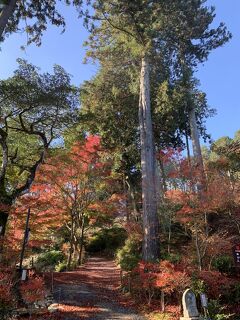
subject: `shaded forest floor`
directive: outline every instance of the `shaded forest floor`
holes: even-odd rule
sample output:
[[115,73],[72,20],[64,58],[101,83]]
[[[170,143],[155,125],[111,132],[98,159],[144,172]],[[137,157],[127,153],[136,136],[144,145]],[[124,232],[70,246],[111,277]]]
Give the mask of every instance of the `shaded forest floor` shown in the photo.
[[122,295],[119,289],[120,285],[120,272],[113,261],[102,258],[98,258],[94,257],[89,259],[86,263],[75,271],[60,273],[54,273],[54,294],[55,302],[58,303],[58,312],[54,314],[54,319],[75,320],[79,319],[98,320],[104,319],[113,320],[144,320],[145,318],[134,311],[133,304],[130,300]]

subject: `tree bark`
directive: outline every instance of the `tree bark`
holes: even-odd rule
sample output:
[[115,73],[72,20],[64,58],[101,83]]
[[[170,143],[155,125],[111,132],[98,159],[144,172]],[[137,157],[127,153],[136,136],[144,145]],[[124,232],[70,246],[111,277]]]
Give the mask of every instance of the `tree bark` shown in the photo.
[[162,290],[161,292],[161,311],[164,312],[165,312],[165,294]]
[[150,67],[146,54],[142,59],[140,81],[139,111],[140,136],[141,140],[141,157],[142,179],[142,191],[143,213],[143,230],[144,234],[143,247],[143,261],[156,261],[160,256],[159,226],[159,220],[158,220],[156,195],[155,176],[155,151],[153,139],[153,135],[150,100],[150,79],[149,81]]
[[[194,158],[196,163],[199,175],[199,180],[197,184],[197,188],[199,193],[199,199],[202,201],[206,200],[205,199],[204,190],[206,190],[207,185],[206,184],[206,179],[204,167],[202,154],[201,150],[199,134],[197,126],[196,115],[194,108],[191,108],[189,112],[189,118],[190,124],[191,136],[193,151]],[[205,235],[208,236],[209,232],[208,214],[204,211],[205,229]]]
[[[33,166],[29,169],[30,173],[24,185],[19,187],[19,188],[14,190],[11,195],[8,195],[6,190],[5,183],[5,175],[8,162],[9,161],[4,159],[5,155],[2,160],[2,165],[0,173],[1,173],[0,179],[0,230],[0,236],[4,237],[9,214],[8,212],[16,199],[25,193],[28,192],[35,178],[36,173],[38,168],[43,161],[45,153],[45,151],[43,151],[40,157]],[[9,209],[4,209],[4,211],[1,207],[9,207]],[[3,145],[1,142],[1,138],[0,140],[0,144]],[[4,155],[4,148],[2,148],[3,152]],[[5,161],[5,165],[3,167],[3,165]]]
[[81,265],[82,263],[82,259],[83,261],[82,257],[83,251],[84,235],[85,225],[85,220],[83,215],[82,222],[81,236],[80,239],[80,247],[78,261],[78,265]]
[[7,169],[8,161],[8,151],[7,140],[8,136],[6,132],[0,128],[0,143],[2,151],[2,162],[0,172],[0,190],[2,193],[5,189],[5,178]]
[[161,170],[161,183],[162,181],[161,185],[163,196],[164,194],[167,190],[166,175],[164,167],[162,160],[160,160],[158,161],[160,172]]
[[163,182],[162,184],[163,180],[163,179],[160,167],[159,160],[156,160],[155,165],[155,178],[156,194],[157,204],[157,208],[161,208],[160,207],[163,202],[164,194]]
[[30,214],[31,212],[29,207],[26,220],[26,222],[24,236],[23,241],[21,253],[20,258],[20,263],[19,268],[21,273],[22,272],[22,268],[24,256],[26,246],[28,241],[29,235],[29,230],[30,232],[29,226]]
[[[8,218],[9,216],[9,212],[5,210],[0,210],[0,262],[2,261],[2,257],[4,249],[4,238],[6,230]],[[2,205],[1,198],[0,200],[0,205]]]
[[169,219],[168,224],[169,222],[168,227],[168,240],[167,249],[169,255],[171,251],[171,245],[172,229],[172,217],[170,212],[169,214]]
[[9,4],[4,7],[0,15],[0,39],[2,39],[4,31],[6,27],[10,17],[11,17],[16,7],[17,0],[9,0]]
[[[193,193],[194,191],[193,174],[191,156],[189,142],[188,135],[186,131],[185,134],[186,142],[187,152],[187,156],[189,168],[190,180],[190,189]],[[200,150],[201,152],[201,149]]]
[[129,189],[128,187],[128,191],[126,187],[127,183],[125,176],[123,178],[123,189],[125,200],[124,198],[124,203],[126,218],[127,222],[129,222],[130,218],[129,202]]
[[4,237],[6,231],[6,227],[8,219],[9,214],[8,213],[4,211],[0,211],[0,237]]
[[12,199],[12,197],[7,195],[5,190],[2,188],[0,188],[0,230],[0,237],[4,237],[6,230],[7,223],[9,215],[9,211],[10,211],[12,204],[13,206],[14,199]]
[[195,243],[197,255],[198,265],[199,272],[200,271],[202,270],[202,259],[200,249],[199,240],[198,227],[196,222],[195,227]]
[[198,169],[199,170],[200,182],[198,188],[200,192],[204,187],[205,181],[204,168],[202,154],[201,150],[199,134],[197,126],[196,116],[194,108],[191,108],[189,112],[189,120],[190,124],[191,136],[193,151],[194,158]]
[[191,161],[191,157],[189,144],[188,135],[186,131],[185,135],[186,141],[187,155],[187,157],[189,165],[189,168],[191,168],[191,164],[192,166]]
[[70,270],[71,267],[72,257],[74,245],[74,224],[73,217],[71,217],[71,224],[70,239],[70,245],[68,257],[67,264],[67,270]]

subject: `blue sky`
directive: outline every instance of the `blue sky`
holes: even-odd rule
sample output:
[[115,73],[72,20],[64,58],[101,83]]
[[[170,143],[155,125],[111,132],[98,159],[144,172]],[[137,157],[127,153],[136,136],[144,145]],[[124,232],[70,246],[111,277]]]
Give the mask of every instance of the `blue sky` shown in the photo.
[[[226,135],[233,137],[235,131],[240,130],[240,108],[239,104],[240,70],[240,21],[239,17],[240,7],[240,0],[209,0],[207,4],[216,6],[216,22],[224,21],[233,35],[233,39],[223,47],[218,49],[211,53],[208,61],[203,65],[200,66],[196,76],[200,79],[202,90],[207,93],[208,102],[210,106],[217,109],[217,114],[214,118],[207,120],[207,127],[214,140]],[[71,8],[64,7],[64,15],[66,18],[67,27],[66,32],[62,34],[59,28],[50,26],[42,39],[42,47],[37,47],[34,45],[27,47],[25,51],[20,50],[20,46],[26,44],[26,35],[18,33],[12,35],[1,45],[0,62],[1,67],[0,72],[2,79],[11,76],[16,67],[16,58],[21,57],[38,66],[44,71],[51,71],[53,64],[58,64],[64,67],[73,77],[73,82],[78,85],[95,74],[97,67],[90,64],[86,65],[82,64],[85,51],[83,44],[87,37],[87,33],[82,26],[81,22],[77,18],[77,13]]]

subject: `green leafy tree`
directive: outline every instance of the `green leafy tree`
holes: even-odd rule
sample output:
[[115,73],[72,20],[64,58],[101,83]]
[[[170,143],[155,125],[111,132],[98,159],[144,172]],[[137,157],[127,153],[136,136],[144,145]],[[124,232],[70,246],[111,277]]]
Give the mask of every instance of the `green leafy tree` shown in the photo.
[[[57,6],[61,1],[51,0],[36,0],[32,1],[28,0],[27,1],[17,0],[0,0],[0,41],[4,40],[5,36],[17,31],[21,28],[21,22],[25,22],[23,28],[28,35],[28,44],[34,42],[38,45],[42,44],[41,43],[41,38],[43,33],[47,28],[49,21],[52,25],[65,27],[65,23],[64,18],[58,11]],[[81,0],[64,0],[63,2],[68,5],[72,4],[77,6],[81,6],[82,2]]]
[[209,154],[209,158],[210,166],[221,169],[227,173],[231,180],[232,184],[235,184],[239,178],[240,168],[240,143],[238,137],[238,130],[235,134],[234,140],[227,136],[222,137],[212,143],[210,147]]
[[55,65],[53,75],[48,73],[40,74],[37,68],[23,60],[19,60],[19,67],[15,72],[14,76],[6,80],[0,81],[0,101],[1,105],[0,114],[0,190],[0,217],[1,235],[4,235],[10,208],[16,199],[28,191],[35,178],[36,173],[39,166],[43,161],[50,147],[56,140],[61,138],[62,132],[77,120],[78,91],[70,82],[70,77],[62,67]]

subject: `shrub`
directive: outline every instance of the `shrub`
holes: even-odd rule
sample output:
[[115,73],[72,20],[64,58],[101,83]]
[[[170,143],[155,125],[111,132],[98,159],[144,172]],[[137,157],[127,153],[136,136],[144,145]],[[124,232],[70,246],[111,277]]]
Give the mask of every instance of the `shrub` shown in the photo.
[[116,258],[117,262],[120,266],[122,270],[126,271],[130,271],[134,269],[140,261],[141,257],[140,253],[141,249],[141,242],[137,236],[131,236],[125,241],[125,245],[120,249],[117,251]]
[[232,288],[230,293],[228,293],[229,303],[239,303],[240,301],[240,283],[235,283],[237,284],[234,284]]
[[198,296],[202,293],[206,292],[207,288],[206,289],[206,285],[204,281],[198,278],[196,274],[193,274],[192,279],[192,286],[191,284],[192,289],[194,292],[196,296]]
[[152,263],[141,261],[135,269],[131,272],[132,280],[132,287],[135,294],[140,298],[146,299],[148,304],[150,305],[151,301],[154,296],[159,295],[160,291],[179,300],[180,297],[185,289],[190,286],[191,280],[189,276],[184,272],[178,270],[176,266],[165,260],[158,263]]
[[78,266],[78,261],[77,260],[73,260],[70,267],[71,270],[75,270]]
[[181,258],[180,254],[176,253],[168,253],[164,255],[162,255],[162,259],[164,260],[168,260],[170,262],[174,264],[176,264],[180,262]]
[[224,309],[224,307],[222,307],[218,300],[210,300],[208,304],[208,309],[209,315],[211,320],[224,320],[228,319],[233,315],[223,313]]
[[13,293],[13,279],[12,274],[13,276],[13,270],[7,269],[3,266],[1,264],[0,269],[0,319],[2,320],[9,319],[16,302]]
[[231,274],[233,270],[234,266],[234,261],[232,257],[227,255],[222,255],[215,258],[212,263],[213,268],[218,271],[222,273],[224,273]]
[[55,267],[55,271],[58,272],[63,272],[67,270],[67,264],[64,260],[64,262],[59,262]]
[[160,262],[159,267],[160,272],[157,275],[156,282],[156,286],[160,288],[164,292],[168,294],[174,293],[178,295],[183,293],[185,289],[189,287],[191,284],[191,280],[187,273],[178,269],[175,265],[166,260],[165,262],[164,260]]
[[212,271],[202,270],[199,274],[199,279],[203,280],[206,286],[208,296],[213,299],[217,297],[223,296],[227,293],[228,294],[234,282],[234,280],[221,273],[217,271]]
[[64,255],[61,251],[57,251],[54,250],[46,252],[38,256],[37,260],[35,265],[37,269],[43,271],[49,269],[54,269],[57,264],[65,259]]
[[103,229],[97,233],[93,235],[93,236],[88,242],[86,245],[86,249],[89,253],[104,252],[108,254],[113,255],[113,254],[115,250],[123,245],[126,238],[126,233],[125,229],[118,227],[113,227],[109,229]]
[[103,234],[96,234],[91,237],[86,245],[86,251],[90,253],[95,253],[104,251],[106,248],[106,239],[101,235]]
[[1,270],[0,275],[0,319],[4,320],[9,318],[12,312],[12,310],[14,306],[14,299],[12,291],[12,282],[9,276],[5,274]]

